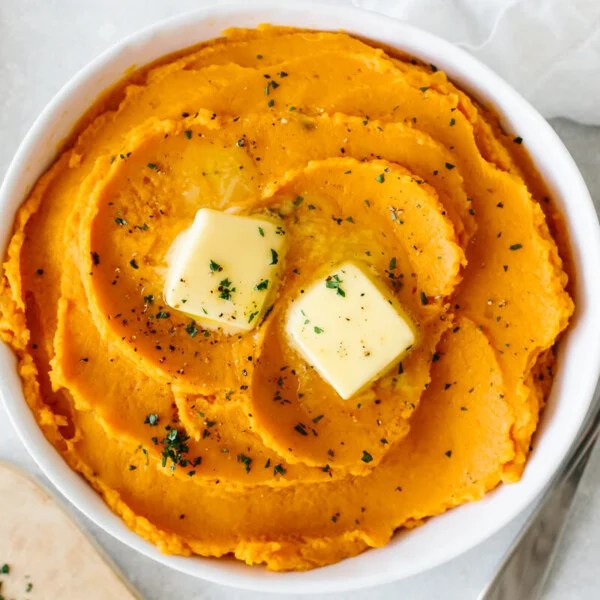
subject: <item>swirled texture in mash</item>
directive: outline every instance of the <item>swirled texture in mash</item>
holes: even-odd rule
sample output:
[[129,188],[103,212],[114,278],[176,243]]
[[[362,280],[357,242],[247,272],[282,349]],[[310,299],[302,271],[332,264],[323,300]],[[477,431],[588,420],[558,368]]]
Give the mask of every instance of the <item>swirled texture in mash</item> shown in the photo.
[[[238,30],[143,73],[114,93],[40,180],[18,215],[5,266],[1,302],[3,336],[17,352],[27,400],[46,436],[132,529],[170,553],[218,556],[230,553],[249,563],[264,563],[271,569],[304,569],[327,564],[386,543],[397,528],[414,525],[520,476],[551,378],[552,348],[573,312],[561,260],[540,205],[544,192],[519,142],[501,131],[496,119],[433,67],[394,57],[348,35],[263,27],[249,32]],[[283,283],[268,315],[253,332],[232,336],[204,330],[184,314],[166,307],[162,298],[168,247],[202,207],[251,213],[272,209],[284,217],[288,247]],[[420,341],[404,361],[358,396],[345,402],[291,349],[283,330],[290,302],[323,271],[349,258],[362,264],[387,285],[415,321]]]

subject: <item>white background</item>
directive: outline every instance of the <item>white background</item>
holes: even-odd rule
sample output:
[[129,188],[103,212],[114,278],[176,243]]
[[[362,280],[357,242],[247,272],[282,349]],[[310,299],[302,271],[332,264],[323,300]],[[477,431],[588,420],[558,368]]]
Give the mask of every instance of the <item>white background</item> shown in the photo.
[[[76,0],[0,0],[0,178],[4,174],[18,145],[37,114],[55,93],[72,75],[100,52],[126,35],[165,17],[187,11],[208,3],[200,0],[102,0],[97,2]],[[544,595],[546,599],[592,600],[600,597],[600,489],[600,449],[596,449],[578,493],[565,537],[561,544]],[[334,600],[442,599],[447,600],[474,599],[494,571],[502,555],[521,525],[525,515],[477,548],[441,567],[402,582],[364,591],[322,597]],[[206,583],[172,571],[133,552],[101,531],[71,508],[78,521],[90,532],[147,600],[189,600],[212,599],[255,600],[265,595],[241,592]],[[600,210],[600,128],[586,127],[564,120],[551,120],[552,124],[573,155]],[[41,480],[47,483],[26,452],[8,421],[4,409],[0,405],[0,458],[22,466]]]

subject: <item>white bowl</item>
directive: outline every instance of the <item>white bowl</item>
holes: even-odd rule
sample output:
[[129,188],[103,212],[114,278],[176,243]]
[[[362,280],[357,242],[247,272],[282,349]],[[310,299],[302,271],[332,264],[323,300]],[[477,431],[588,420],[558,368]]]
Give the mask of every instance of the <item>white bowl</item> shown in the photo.
[[56,95],[31,128],[13,160],[0,191],[0,248],[7,246],[15,213],[39,176],[55,159],[57,147],[102,90],[119,80],[132,65],[143,65],[164,55],[214,37],[230,26],[252,27],[264,22],[327,30],[341,29],[407,52],[446,71],[454,81],[500,113],[506,130],[521,135],[568,223],[576,272],[576,314],[566,337],[560,344],[558,368],[548,404],[544,411],[536,443],[520,483],[503,485],[479,502],[467,504],[436,517],[420,528],[396,535],[389,545],[323,568],[301,573],[272,573],[258,567],[249,567],[237,561],[168,556],[129,530],[82,478],[72,471],[44,437],[24,400],[12,353],[7,347],[0,346],[0,392],[12,421],[26,447],[45,474],[72,503],[99,526],[130,547],[170,567],[213,582],[253,590],[305,593],[344,591],[397,580],[431,568],[466,551],[498,531],[533,501],[552,477],[574,441],[592,400],[600,368],[600,276],[600,229],[590,195],[573,160],[551,127],[517,92],[469,54],[443,40],[388,17],[356,9],[327,5],[299,3],[248,8],[241,4],[208,8],[154,25],[116,45],[84,68]]

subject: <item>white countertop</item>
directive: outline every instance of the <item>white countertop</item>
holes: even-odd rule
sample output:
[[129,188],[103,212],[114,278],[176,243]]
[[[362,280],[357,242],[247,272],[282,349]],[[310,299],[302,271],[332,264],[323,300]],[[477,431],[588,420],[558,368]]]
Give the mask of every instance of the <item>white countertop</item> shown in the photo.
[[[33,120],[58,89],[77,71],[100,52],[124,36],[160,19],[198,7],[202,1],[182,0],[172,4],[163,0],[105,0],[95,3],[78,0],[0,0],[0,178],[4,174],[17,147]],[[598,570],[600,555],[600,448],[596,448],[579,490],[566,534],[561,543],[544,595],[549,600],[591,600],[600,597]],[[444,599],[453,600],[474,599],[494,571],[502,555],[516,534],[526,515],[525,514],[489,540],[453,561],[426,573],[401,582],[361,592],[324,596],[332,600]],[[100,530],[75,510],[71,509],[76,518],[87,528],[147,600],[164,600],[174,598],[185,600],[214,599],[257,600],[265,596],[216,586],[175,572],[135,553]],[[600,128],[586,127],[557,119],[552,124],[575,158],[600,210]],[[0,459],[20,465],[49,485],[18,439],[0,405]]]

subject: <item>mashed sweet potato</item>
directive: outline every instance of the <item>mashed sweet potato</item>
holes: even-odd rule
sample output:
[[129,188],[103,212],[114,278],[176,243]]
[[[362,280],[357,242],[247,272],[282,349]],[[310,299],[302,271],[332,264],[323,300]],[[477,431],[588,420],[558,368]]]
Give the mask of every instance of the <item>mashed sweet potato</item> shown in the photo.
[[[481,496],[499,484],[520,478],[551,378],[554,346],[573,310],[559,253],[540,203],[544,191],[518,139],[503,133],[496,119],[434,67],[406,58],[395,58],[348,35],[265,27],[237,31],[169,60],[122,84],[44,174],[18,213],[5,264],[0,300],[2,336],[17,352],[26,398],[47,438],[131,528],[170,554],[228,555],[277,570],[306,569],[331,563],[388,542],[394,531]],[[202,207],[250,212],[270,207],[284,217],[289,246],[284,281],[268,315],[252,333],[236,335],[204,330],[184,315],[165,306],[162,296],[168,247]],[[344,402],[288,345],[283,327],[289,303],[313,280],[315,269],[349,259],[364,263],[386,283],[417,324],[420,342],[402,362],[356,398]]]

